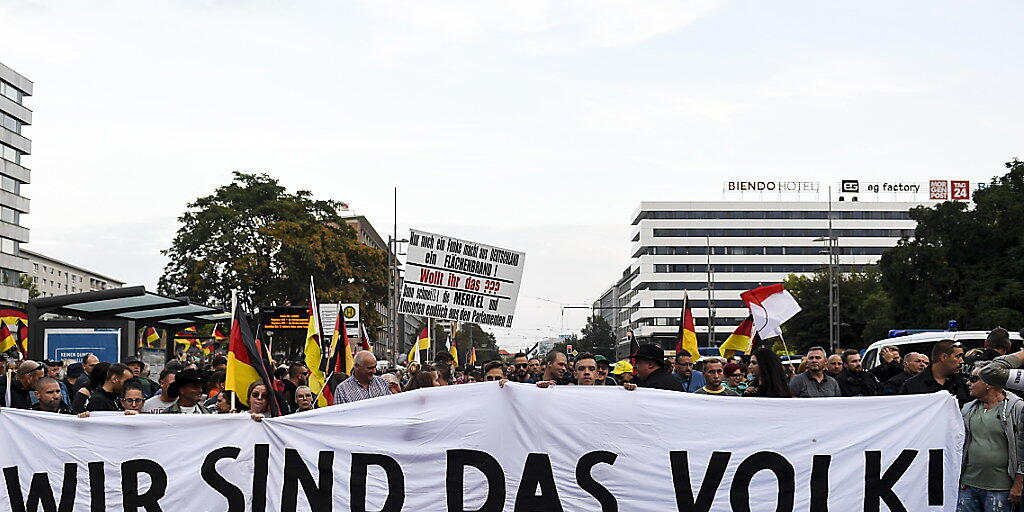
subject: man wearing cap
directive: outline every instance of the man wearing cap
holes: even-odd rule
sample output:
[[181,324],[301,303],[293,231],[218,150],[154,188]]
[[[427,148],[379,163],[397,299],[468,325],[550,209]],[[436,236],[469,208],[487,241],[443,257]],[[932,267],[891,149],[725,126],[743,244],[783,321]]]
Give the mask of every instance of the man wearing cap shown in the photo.
[[613,386],[617,385],[615,379],[609,376],[610,368],[611,370],[610,363],[606,357],[602,355],[595,355],[595,359],[597,367],[597,377],[595,381],[595,385],[606,385]]
[[125,360],[125,364],[131,370],[136,380],[138,380],[144,396],[146,398],[152,397],[158,388],[159,390],[159,385],[147,377],[142,375],[142,371],[145,366],[144,362],[136,356],[130,356]]
[[681,382],[665,368],[664,351],[660,346],[653,344],[647,344],[639,347],[637,351],[633,356],[636,361],[634,366],[638,378],[636,384],[638,387],[677,391],[683,391]]
[[177,401],[164,410],[164,414],[210,414],[209,410],[201,404],[203,397],[203,389],[202,385],[204,381],[198,370],[194,369],[185,369],[178,373],[173,381],[167,388],[168,397]]
[[633,368],[632,364],[625,360],[617,362],[610,373],[615,376],[620,384],[630,383],[633,379]]
[[17,367],[16,374],[12,379],[10,372],[0,383],[0,405],[13,408],[28,409],[32,406],[30,391],[34,389],[36,382],[45,375],[45,368],[42,364],[29,360],[25,360]]
[[92,412],[99,411],[124,411],[118,396],[122,393],[125,383],[133,377],[131,370],[125,365],[120,363],[116,363],[109,366],[106,373],[106,378],[103,385],[92,392],[86,404],[86,411]]

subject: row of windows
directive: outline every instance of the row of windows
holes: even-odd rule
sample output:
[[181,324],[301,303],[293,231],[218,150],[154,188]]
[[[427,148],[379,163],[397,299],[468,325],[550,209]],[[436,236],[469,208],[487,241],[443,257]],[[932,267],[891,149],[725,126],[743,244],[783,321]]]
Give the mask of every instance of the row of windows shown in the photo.
[[[653,237],[791,237],[827,237],[830,230],[823,228],[785,229],[759,228],[693,228],[687,229],[657,228],[653,230]],[[833,236],[838,237],[890,237],[897,238],[914,236],[914,229],[831,229]]]
[[[711,264],[711,272],[761,272],[780,273],[813,272],[825,267],[825,263],[820,264]],[[708,272],[708,264],[655,264],[654,273],[703,273]],[[872,265],[850,264],[840,265],[841,272],[864,272]]]
[[16,133],[21,134],[21,130],[23,123],[15,118],[4,113],[0,111],[0,126]]
[[65,293],[72,293],[83,292],[88,291],[84,288],[80,288],[76,286],[65,285],[65,284],[58,281],[44,279],[40,281],[39,276],[33,276],[32,281],[37,284],[41,283],[61,290],[65,290]]
[[20,189],[21,183],[13,178],[5,175],[0,175],[0,189],[20,196]]
[[0,95],[4,96],[14,101],[19,104],[22,104],[24,94],[18,89],[4,81],[0,80]]
[[[655,317],[653,318],[646,318],[640,319],[632,325],[635,327],[642,326],[680,326],[680,319],[677,317]],[[714,317],[714,326],[737,326],[744,321],[747,317]],[[694,317],[694,322],[695,326],[708,326],[708,317]]]
[[[86,277],[43,264],[33,263],[33,274],[47,274],[54,275],[58,278],[70,279],[71,282],[78,283],[83,283],[83,288],[71,287],[72,291],[76,290],[85,291],[84,284],[86,281]],[[90,289],[107,289],[108,282],[90,277],[88,280]],[[49,283],[52,287],[55,281],[43,279],[43,283]],[[58,282],[56,287],[61,288],[60,283]],[[38,278],[34,277],[34,281],[38,282]],[[40,273],[40,266],[42,270]]]
[[[743,300],[727,299],[710,301],[703,299],[690,299],[686,301],[690,308],[709,308],[709,301],[716,308],[747,308],[746,304]],[[654,300],[654,308],[682,308],[683,300]]]
[[[798,247],[758,246],[718,247],[712,246],[711,255],[810,255],[827,254],[827,249],[823,246]],[[709,247],[705,246],[649,246],[641,249],[639,255],[708,255]],[[838,247],[837,252],[841,255],[880,255],[889,247]]]
[[[830,216],[828,211],[645,211],[640,214],[637,220],[650,219],[826,219]],[[910,220],[909,211],[832,211],[832,219],[879,220]]]
[[20,225],[20,212],[11,208],[4,206],[0,206],[0,219],[1,221],[16,225]]
[[0,158],[2,158],[20,165],[21,163],[21,153],[16,149],[7,145],[0,143]]
[[[650,282],[639,285],[638,289],[645,289],[662,291],[669,290],[677,291],[680,290],[702,290],[707,288],[707,283],[701,282]],[[713,287],[717,290],[751,290],[765,285],[764,283],[756,282],[714,282]]]

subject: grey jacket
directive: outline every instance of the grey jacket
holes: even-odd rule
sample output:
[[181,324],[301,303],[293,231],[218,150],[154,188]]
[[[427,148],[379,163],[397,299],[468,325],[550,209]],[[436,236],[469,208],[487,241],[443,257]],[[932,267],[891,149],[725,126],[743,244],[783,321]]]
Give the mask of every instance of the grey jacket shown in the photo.
[[[1011,393],[1006,393],[1006,398],[998,405],[999,411],[999,417],[1004,429],[1009,449],[1007,471],[1011,480],[1015,478],[1017,474],[1024,474],[1024,421],[1024,400]],[[973,439],[970,427],[970,420],[975,411],[984,405],[978,400],[972,400],[964,405],[961,412],[965,423],[965,440],[962,459],[962,467],[966,467],[968,456],[967,448]]]
[[1007,354],[996,358],[979,371],[979,375],[987,384],[1006,389],[1024,390],[1024,371],[1019,370],[1024,363],[1021,359],[1011,354]]

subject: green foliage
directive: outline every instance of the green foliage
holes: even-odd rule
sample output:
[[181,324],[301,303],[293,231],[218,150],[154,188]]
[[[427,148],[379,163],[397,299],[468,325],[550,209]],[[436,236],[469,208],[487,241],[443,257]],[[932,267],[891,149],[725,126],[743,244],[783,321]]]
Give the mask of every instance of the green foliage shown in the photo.
[[603,355],[610,360],[614,359],[616,339],[612,328],[602,316],[598,315],[594,315],[587,319],[587,323],[582,330],[582,336],[579,341],[577,350],[581,352],[585,351],[597,354]]
[[[839,282],[840,326],[840,346],[844,348],[864,348],[872,342],[884,337],[892,326],[891,301],[884,290],[877,269],[864,273],[841,274]],[[817,345],[828,346],[828,295],[829,281],[827,272],[823,270],[809,276],[790,275],[783,284],[801,306],[802,311],[784,324],[786,343],[790,349],[803,353],[810,347]]]
[[195,301],[216,305],[229,305],[231,289],[238,289],[240,301],[247,305],[303,305],[307,301],[310,275],[316,281],[319,302],[326,303],[342,301],[363,303],[361,310],[369,332],[375,332],[382,320],[371,305],[387,300],[387,253],[359,243],[355,233],[338,213],[341,202],[326,200],[313,200],[309,191],[288,192],[276,179],[264,174],[235,173],[231,183],[218,188],[210,195],[196,199],[179,219],[181,225],[169,248],[162,253],[170,259],[158,284],[161,293],[176,296],[188,296]]
[[883,254],[880,264],[884,286],[891,299],[896,326],[929,328],[944,327],[948,320],[957,320],[963,329],[984,330],[999,326],[1016,329],[1024,323],[1024,201],[1024,162],[1015,160],[1006,164],[1009,173],[993,179],[989,187],[975,192],[973,209],[968,209],[967,203],[946,202],[930,208],[917,207],[910,214],[918,222],[914,238],[902,240],[897,247]]
[[467,364],[471,347],[475,347],[477,352],[477,364],[481,365],[489,361],[498,359],[498,349],[494,335],[481,329],[479,325],[470,323],[459,323],[456,335],[456,342],[460,357],[460,364]]
[[29,294],[29,300],[40,296],[38,288],[30,275],[26,274],[20,274],[19,279],[18,287],[28,290]]

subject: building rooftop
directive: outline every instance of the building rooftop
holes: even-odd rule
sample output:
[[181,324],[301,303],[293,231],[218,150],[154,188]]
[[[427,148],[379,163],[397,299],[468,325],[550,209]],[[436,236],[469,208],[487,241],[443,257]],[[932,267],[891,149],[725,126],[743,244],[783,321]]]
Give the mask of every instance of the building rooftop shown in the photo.
[[20,251],[24,256],[33,257],[46,260],[74,269],[83,273],[92,275],[114,283],[124,285],[125,282],[99,273],[49,256],[25,249],[21,249]]

